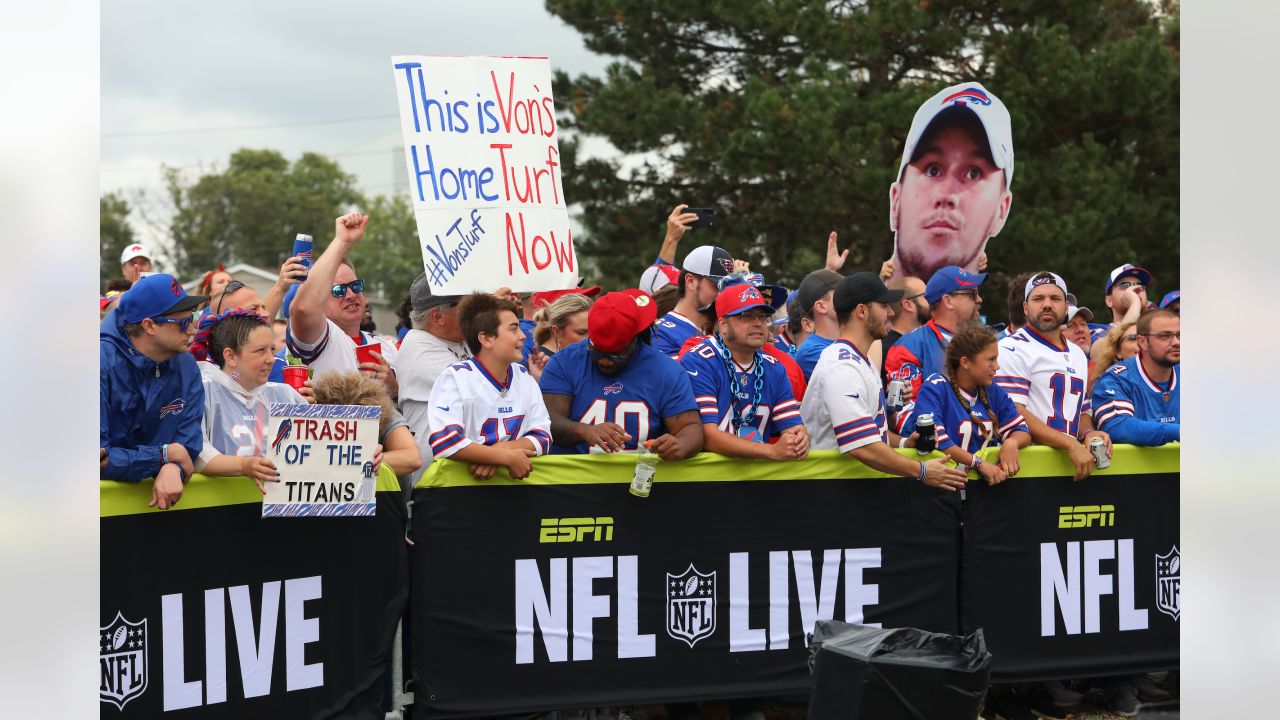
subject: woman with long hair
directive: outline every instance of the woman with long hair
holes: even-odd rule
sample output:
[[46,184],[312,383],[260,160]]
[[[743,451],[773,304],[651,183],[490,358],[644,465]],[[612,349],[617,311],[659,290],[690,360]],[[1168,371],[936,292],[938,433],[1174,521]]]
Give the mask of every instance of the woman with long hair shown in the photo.
[[534,342],[539,351],[548,358],[566,347],[587,337],[587,314],[592,304],[592,299],[584,294],[576,293],[565,295],[536,311],[534,318]]
[[1091,353],[1091,361],[1086,390],[1091,393],[1096,380],[1114,364],[1137,355],[1138,349],[1137,321],[1129,321],[1114,325],[1095,344]]
[[208,332],[207,358],[213,365],[202,370],[205,399],[203,421],[204,447],[195,469],[205,475],[227,477],[246,476],[252,479],[265,494],[263,483],[278,481],[278,472],[272,460],[263,455],[267,443],[268,409],[272,403],[306,404],[306,400],[291,386],[267,381],[275,360],[272,353],[273,333],[268,323],[256,313],[236,309],[214,317],[205,325]]
[[[974,469],[992,486],[1019,472],[1019,449],[1030,445],[1031,438],[1022,416],[1007,395],[993,380],[998,367],[998,347],[995,334],[984,326],[975,324],[964,327],[953,336],[946,350],[945,375],[935,373],[923,381],[904,434],[912,433],[921,414],[933,414],[938,449],[958,464]],[[999,446],[999,462],[994,464],[982,461],[977,454],[988,445]]]

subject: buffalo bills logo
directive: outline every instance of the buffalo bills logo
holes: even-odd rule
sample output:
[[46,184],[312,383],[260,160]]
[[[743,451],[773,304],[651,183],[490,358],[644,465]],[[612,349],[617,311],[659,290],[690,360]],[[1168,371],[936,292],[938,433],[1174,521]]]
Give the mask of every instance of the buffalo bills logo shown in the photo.
[[180,415],[183,411],[185,407],[184,399],[178,398],[161,408],[159,416],[162,419],[170,415]]
[[918,378],[922,377],[921,369],[909,363],[905,363],[896,371],[888,375],[891,380],[913,381]]
[[967,88],[952,94],[943,99],[941,104],[945,106],[954,102],[958,104],[965,102],[976,105],[990,106],[991,102],[990,97],[984,92],[976,88]]
[[1032,287],[1035,287],[1052,284],[1057,285],[1055,277],[1049,274],[1043,274],[1032,279]]
[[271,442],[271,447],[277,456],[280,452],[282,443],[288,439],[291,433],[292,425],[291,419],[285,417],[279,427],[275,439]]
[[604,387],[603,391],[606,396],[614,394],[619,394],[623,389],[623,384],[619,382]]
[[182,297],[183,291],[176,278],[171,281],[170,290],[175,297]]
[[739,294],[738,298],[739,302],[747,302],[753,300],[761,300],[762,297],[759,291],[753,287],[748,286]]

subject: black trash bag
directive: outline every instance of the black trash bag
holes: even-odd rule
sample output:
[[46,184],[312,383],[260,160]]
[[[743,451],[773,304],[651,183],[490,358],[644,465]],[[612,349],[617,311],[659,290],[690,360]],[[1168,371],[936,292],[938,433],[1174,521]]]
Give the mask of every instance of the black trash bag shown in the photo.
[[810,667],[814,680],[807,720],[882,720],[905,719],[922,720],[977,719],[989,682],[991,654],[987,651],[981,628],[966,637],[934,633],[912,628],[884,629],[835,621],[818,621],[810,642]]

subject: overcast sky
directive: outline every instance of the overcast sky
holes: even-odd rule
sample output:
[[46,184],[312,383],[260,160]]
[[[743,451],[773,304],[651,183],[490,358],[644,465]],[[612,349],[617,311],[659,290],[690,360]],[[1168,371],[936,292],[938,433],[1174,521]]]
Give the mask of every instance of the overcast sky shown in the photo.
[[598,74],[609,61],[586,50],[578,33],[547,12],[539,0],[451,3],[405,0],[369,0],[359,3],[226,0],[214,3],[113,0],[101,8],[101,191],[159,186],[161,163],[196,171],[226,162],[231,152],[242,147],[278,149],[291,159],[308,150],[335,158],[369,194],[386,193],[406,181],[390,56],[398,54],[459,55],[548,55],[553,69]]

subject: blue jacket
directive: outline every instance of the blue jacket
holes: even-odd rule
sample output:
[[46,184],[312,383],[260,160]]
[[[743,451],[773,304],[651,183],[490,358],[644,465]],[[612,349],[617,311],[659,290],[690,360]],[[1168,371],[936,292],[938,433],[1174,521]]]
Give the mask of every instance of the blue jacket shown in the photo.
[[138,351],[124,333],[122,322],[113,309],[104,319],[100,328],[100,447],[108,449],[107,464],[100,472],[100,478],[136,482],[155,475],[162,465],[162,446],[176,442],[184,446],[194,462],[203,446],[201,423],[204,405],[204,391],[200,372],[192,355],[185,352],[158,364]]
[[1180,440],[1180,403],[1178,383],[1179,367],[1175,366],[1170,380],[1163,387],[1145,374],[1139,356],[1114,364],[1095,381],[1092,393],[1093,418],[1095,427],[1108,433],[1115,443],[1125,443],[1143,446],[1157,446]]

